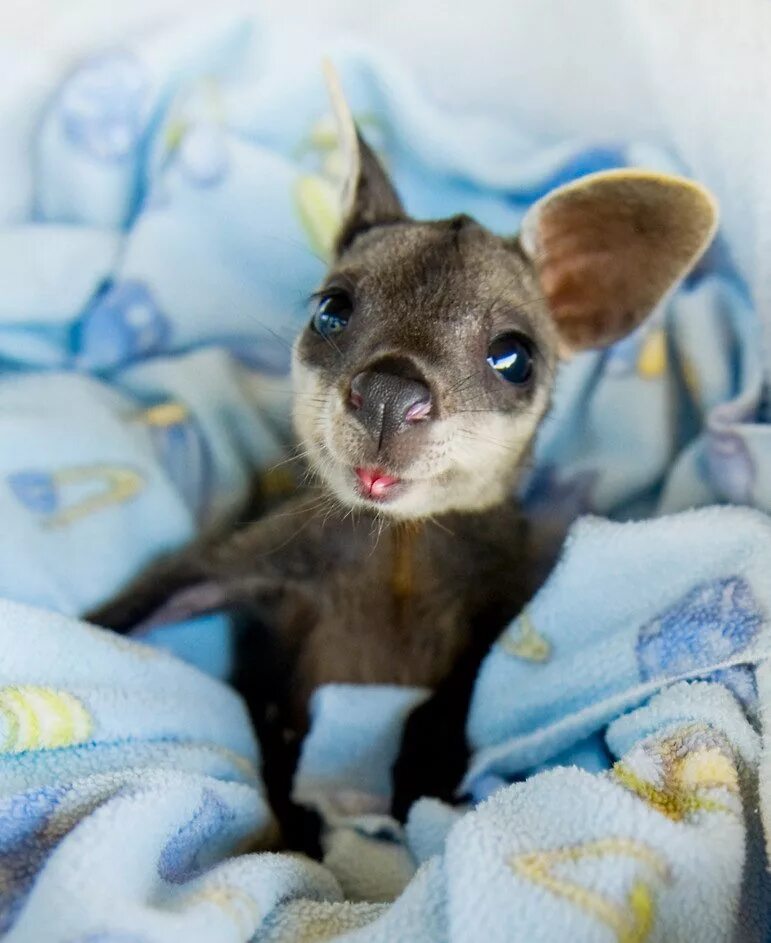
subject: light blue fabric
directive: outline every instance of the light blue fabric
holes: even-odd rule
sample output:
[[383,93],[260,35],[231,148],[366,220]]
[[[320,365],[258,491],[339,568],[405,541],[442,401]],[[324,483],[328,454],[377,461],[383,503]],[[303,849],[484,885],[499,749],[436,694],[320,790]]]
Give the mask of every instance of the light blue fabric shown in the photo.
[[311,729],[304,742],[295,778],[294,797],[299,802],[317,807],[326,814],[388,811],[390,796],[390,770],[397,757],[404,721],[411,711],[426,699],[429,691],[403,686],[329,684],[316,691],[311,700]]
[[[324,867],[287,855],[233,855],[249,842],[257,849],[269,846],[272,821],[258,784],[256,750],[241,703],[224,686],[149,646],[117,638],[52,613],[7,602],[0,607],[0,843],[3,877],[0,911],[9,940],[131,939],[350,939],[372,940],[517,939],[640,939],[765,940],[769,927],[767,874],[757,796],[761,741],[753,719],[771,691],[760,669],[771,646],[771,522],[755,511],[707,508],[676,518],[626,525],[588,520],[575,529],[565,561],[528,610],[527,637],[521,621],[510,628],[486,661],[477,688],[469,726],[477,751],[468,778],[472,791],[498,777],[525,781],[498,787],[491,798],[466,814],[423,800],[414,807],[405,835],[388,817],[344,807],[369,792],[378,800],[387,764],[372,761],[372,742],[350,734],[352,712],[379,717],[385,743],[411,695],[397,690],[354,691],[331,689],[317,698],[317,713],[347,738],[348,750],[318,749],[330,730],[311,733],[299,782],[317,786],[318,803],[329,815]],[[613,550],[615,586],[607,619],[580,618],[603,611],[583,573],[584,561]],[[566,747],[602,732],[612,765],[599,774],[558,762]],[[668,554],[681,562],[665,594],[658,576],[674,571]],[[337,786],[340,803],[330,810],[330,785]],[[699,553],[713,534],[731,535]],[[657,572],[655,546],[667,546]],[[528,776],[536,763],[553,767]]]
[[[318,36],[266,33],[256,21],[218,19],[173,28],[89,57],[60,80],[29,143],[35,190],[24,212],[0,221],[0,925],[11,943],[158,943],[162,941],[426,940],[765,940],[769,933],[762,817],[769,813],[760,738],[771,690],[767,669],[771,599],[771,447],[761,379],[759,324],[720,240],[688,281],[640,330],[608,351],[579,356],[560,374],[553,416],[544,427],[524,498],[538,524],[549,528],[578,518],[561,565],[521,618],[507,629],[481,668],[468,726],[475,753],[464,784],[474,802],[491,796],[471,812],[421,800],[404,831],[387,817],[388,773],[406,713],[424,691],[333,687],[317,693],[313,727],[303,751],[295,792],[328,816],[325,865],[268,853],[273,825],[260,788],[257,751],[242,704],[220,681],[230,665],[228,627],[218,617],[154,633],[139,645],[88,628],[73,618],[112,594],[147,562],[239,505],[255,468],[268,469],[282,458],[288,431],[287,345],[305,316],[304,299],[317,283],[336,218],[337,157],[318,62]],[[490,116],[451,114],[430,105],[403,70],[360,47],[329,44],[362,127],[385,158],[410,210],[418,216],[470,212],[500,232],[514,232],[528,203],[559,183],[590,171],[624,164],[681,170],[675,158],[636,141],[541,141]],[[757,509],[703,507],[724,501]]]
[[[747,666],[765,654],[761,633],[766,611],[767,555],[771,533],[767,520],[754,512],[711,508],[624,527],[586,517],[575,526],[551,581],[501,637],[485,662],[478,678],[468,726],[470,738],[477,750],[465,782],[470,786],[480,772],[507,775],[535,766],[571,747],[647,697],[666,680],[691,677],[698,668],[710,675],[719,670],[719,679],[753,714],[757,709],[757,691]],[[599,570],[603,581],[591,578]]]

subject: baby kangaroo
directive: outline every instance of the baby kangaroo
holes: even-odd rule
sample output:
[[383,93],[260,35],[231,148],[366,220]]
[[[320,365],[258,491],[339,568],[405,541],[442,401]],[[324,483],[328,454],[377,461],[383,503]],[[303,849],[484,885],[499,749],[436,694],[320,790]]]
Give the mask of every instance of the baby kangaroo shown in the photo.
[[[700,256],[716,227],[716,206],[706,190],[683,179],[634,169],[595,174],[551,192],[528,212],[519,236],[500,237],[465,215],[427,223],[409,218],[379,162],[357,130],[333,75],[330,84],[348,171],[343,194],[343,220],[330,270],[315,297],[310,321],[293,346],[294,418],[297,437],[318,483],[278,511],[239,530],[212,536],[157,564],[91,619],[116,630],[179,620],[218,609],[238,611],[254,643],[250,663],[267,662],[269,651],[282,681],[269,712],[299,741],[307,726],[307,701],[316,687],[331,682],[420,685],[435,692],[410,718],[394,776],[394,813],[401,818],[418,795],[451,796],[466,763],[465,716],[478,664],[502,628],[515,617],[537,587],[531,535],[512,494],[549,404],[557,362],[574,352],[610,344],[632,331]],[[258,730],[266,730],[265,716],[256,716]],[[248,663],[238,669],[248,679]]]

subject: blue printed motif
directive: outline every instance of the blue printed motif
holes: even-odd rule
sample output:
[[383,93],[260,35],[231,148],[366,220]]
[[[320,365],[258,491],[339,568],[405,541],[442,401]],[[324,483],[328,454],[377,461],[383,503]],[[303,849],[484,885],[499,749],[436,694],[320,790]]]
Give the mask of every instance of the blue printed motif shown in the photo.
[[46,832],[51,818],[68,789],[64,787],[44,788],[13,796],[0,802],[0,934],[7,932],[15,921],[36,876],[59,836]]
[[203,852],[211,851],[212,840],[223,832],[227,824],[235,818],[235,813],[210,790],[206,789],[203,793],[202,802],[192,817],[167,843],[161,853],[158,863],[158,873],[163,880],[175,884],[181,884],[200,874],[205,868],[200,859]]
[[756,637],[762,622],[762,615],[747,582],[740,577],[729,577],[708,582],[695,587],[666,611],[642,628],[639,634],[636,649],[640,673],[644,680],[685,674],[730,658],[745,650]]
[[124,50],[92,58],[80,67],[62,87],[57,104],[65,136],[75,148],[104,163],[125,161],[135,149],[141,136],[148,86],[142,67],[136,57]]
[[754,670],[749,666],[739,665],[716,671],[708,678],[729,688],[748,714],[752,715],[758,710],[759,700],[755,674]]
[[58,507],[58,489],[53,475],[46,472],[30,470],[9,474],[7,478],[7,482],[15,496],[26,508],[34,513],[46,516],[54,513]]
[[159,352],[165,348],[171,335],[170,324],[155,302],[147,286],[138,281],[128,280],[106,286],[83,316],[76,337],[76,363],[80,368],[101,370],[113,368]]
[[27,469],[9,474],[6,480],[11,491],[19,502],[28,510],[38,516],[42,525],[49,527],[68,526],[81,519],[100,510],[133,500],[141,491],[145,484],[144,476],[129,465],[115,465],[86,464],[81,466],[62,467],[50,472],[33,469]]

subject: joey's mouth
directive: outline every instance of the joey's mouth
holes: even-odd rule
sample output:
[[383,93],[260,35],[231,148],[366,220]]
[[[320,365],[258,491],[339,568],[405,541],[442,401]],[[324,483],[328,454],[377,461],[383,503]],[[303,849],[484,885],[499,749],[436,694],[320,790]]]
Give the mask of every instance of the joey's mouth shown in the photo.
[[366,500],[378,503],[385,503],[401,494],[406,486],[403,479],[389,474],[379,467],[356,467],[354,470],[356,478],[356,484],[358,495]]

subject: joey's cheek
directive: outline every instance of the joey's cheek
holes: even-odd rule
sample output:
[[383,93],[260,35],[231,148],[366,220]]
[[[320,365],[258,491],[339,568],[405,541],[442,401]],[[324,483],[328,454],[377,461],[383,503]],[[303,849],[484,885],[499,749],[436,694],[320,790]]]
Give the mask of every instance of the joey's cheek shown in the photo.
[[328,441],[331,447],[340,452],[342,452],[349,448],[353,441],[353,431],[345,420],[341,417],[331,416],[325,424],[325,430]]
[[293,402],[293,421],[298,438],[304,443],[319,445],[323,442],[326,417],[329,409],[330,397],[329,385],[321,372],[313,369],[299,359],[295,352],[292,371],[294,397]]
[[324,408],[322,403],[309,395],[308,397],[296,396],[293,411],[293,420],[296,433],[299,440],[307,444],[320,444],[323,439],[322,429]]
[[358,431],[345,417],[335,416],[330,416],[322,423],[324,444],[330,458],[342,465],[349,466],[357,464],[363,452],[362,437]]

